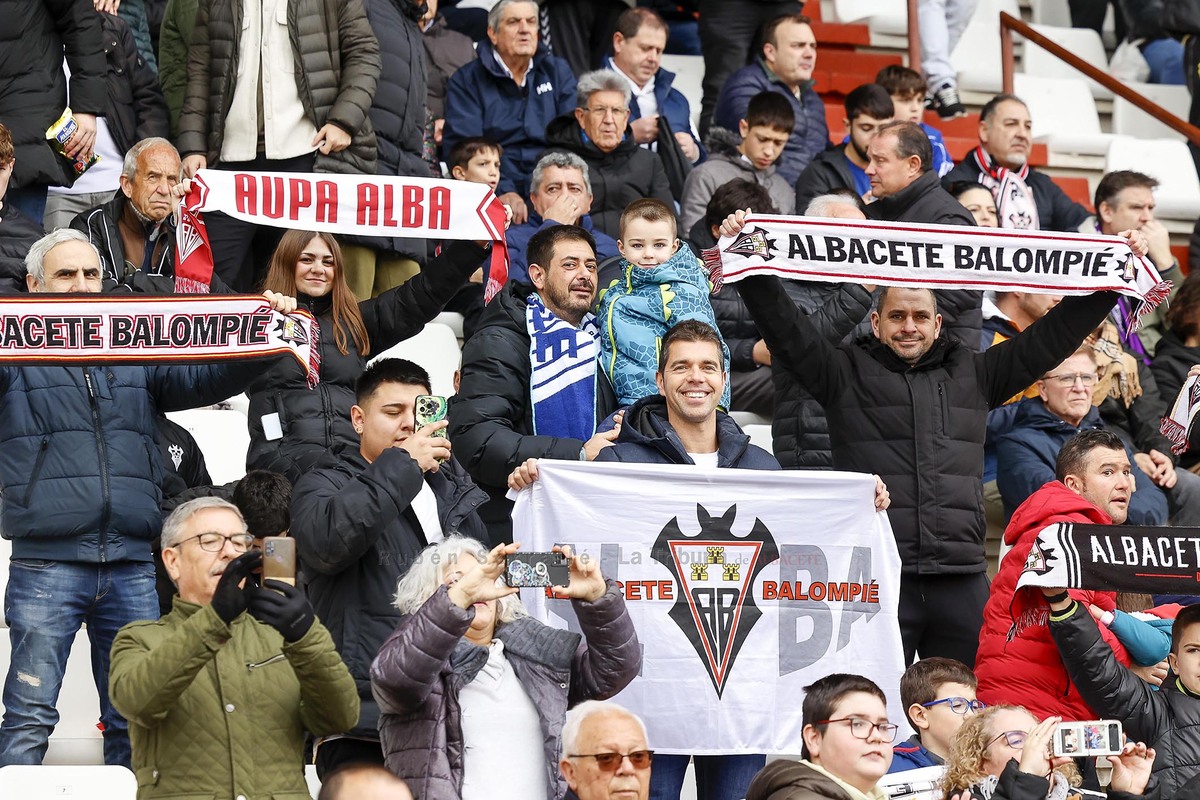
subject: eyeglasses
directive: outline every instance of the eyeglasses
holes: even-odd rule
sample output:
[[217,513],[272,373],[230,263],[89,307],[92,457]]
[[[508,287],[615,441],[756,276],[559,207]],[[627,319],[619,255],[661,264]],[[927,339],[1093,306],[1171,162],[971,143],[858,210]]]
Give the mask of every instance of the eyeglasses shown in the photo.
[[631,111],[627,108],[609,107],[601,107],[593,108],[589,107],[586,110],[595,117],[602,119],[610,115],[615,119],[628,115]]
[[1027,738],[1028,733],[1024,731],[1015,730],[1013,731],[1006,731],[1001,733],[988,743],[989,748],[993,744],[1001,739],[1005,739],[1008,746],[1013,749],[1019,749],[1023,747]]
[[984,702],[977,700],[971,700],[961,697],[949,697],[921,704],[924,708],[930,708],[937,705],[946,704],[953,713],[964,716],[968,713],[976,713],[987,707]]
[[648,750],[639,750],[626,754],[611,752],[592,754],[567,755],[568,758],[591,758],[595,759],[599,768],[605,771],[615,772],[620,766],[624,758],[628,758],[635,769],[646,769],[650,767],[653,759],[654,751]]
[[170,547],[179,547],[189,541],[197,540],[202,550],[209,552],[219,552],[224,549],[225,542],[229,541],[236,552],[243,553],[248,552],[254,542],[254,537],[248,533],[225,535],[214,532],[207,532],[179,541]]
[[1044,376],[1044,380],[1056,380],[1061,387],[1071,387],[1078,381],[1082,382],[1084,387],[1091,387],[1095,385],[1099,376],[1095,373],[1070,373],[1072,374],[1048,375]]
[[818,726],[838,722],[844,722],[849,723],[852,736],[864,740],[869,739],[874,730],[878,730],[880,737],[886,742],[894,742],[900,726],[889,722],[873,723],[868,720],[856,717],[847,717],[849,718],[830,719],[814,723]]

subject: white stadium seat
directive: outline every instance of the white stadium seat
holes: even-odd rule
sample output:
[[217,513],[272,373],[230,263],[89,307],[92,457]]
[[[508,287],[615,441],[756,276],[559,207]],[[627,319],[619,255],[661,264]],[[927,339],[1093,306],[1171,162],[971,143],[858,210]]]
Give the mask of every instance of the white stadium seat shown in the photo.
[[1106,155],[1113,135],[1103,133],[1094,98],[1086,82],[1081,79],[1043,77],[1022,73],[1014,74],[1014,92],[1026,103],[1032,119],[1033,137],[1036,141],[1045,142],[1050,152],[1101,156]]
[[403,358],[414,362],[425,368],[430,373],[433,395],[450,396],[454,394],[454,374],[460,365],[461,355],[457,337],[448,327],[435,322],[426,324],[422,332],[390,348],[382,353],[373,355],[371,363],[383,358]]
[[991,94],[998,93],[1002,87],[1002,65],[999,29],[999,13],[1004,12],[1019,18],[1020,14],[1017,0],[979,0],[973,17],[951,55],[951,62],[957,72],[960,91],[977,91]]
[[[1116,96],[1113,101],[1112,116],[1112,129],[1114,134],[1126,135],[1144,139],[1172,139],[1184,142],[1184,136],[1149,114],[1123,98]],[[1141,83],[1130,83],[1126,85],[1184,120],[1188,119],[1191,97],[1185,86],[1164,85]]]
[[[1034,25],[1035,30],[1101,71],[1107,73],[1108,59],[1101,36],[1093,30],[1088,29]],[[1059,58],[1031,42],[1025,41],[1022,60],[1022,71],[1028,74],[1046,78],[1062,78],[1085,79],[1094,97],[1101,99],[1112,99],[1112,92],[1088,78]]]
[[168,418],[188,430],[196,441],[204,455],[208,471],[215,485],[221,485],[241,478],[245,473],[246,457],[250,442],[246,415],[240,411],[204,408],[168,413]]
[[839,23],[865,23],[873,33],[907,36],[907,14],[904,6],[891,0],[833,0],[834,14]]
[[1200,182],[1187,145],[1179,140],[1147,140],[1121,136],[1113,138],[1106,160],[1106,172],[1117,170],[1135,170],[1151,176],[1161,183],[1155,191],[1156,216],[1164,219],[1185,221],[1190,226],[1200,214]]
[[773,439],[770,425],[756,424],[744,425],[743,430],[750,438],[752,444],[762,448],[769,453],[773,453]]
[[97,765],[89,766],[28,766],[12,765],[0,768],[0,797],[24,800],[60,800],[64,797],[93,798],[105,800],[135,800],[137,793],[137,782],[133,773],[125,767]]
[[688,101],[693,126],[698,127],[703,93],[702,84],[704,72],[703,56],[662,54],[660,66],[676,75],[672,84]]

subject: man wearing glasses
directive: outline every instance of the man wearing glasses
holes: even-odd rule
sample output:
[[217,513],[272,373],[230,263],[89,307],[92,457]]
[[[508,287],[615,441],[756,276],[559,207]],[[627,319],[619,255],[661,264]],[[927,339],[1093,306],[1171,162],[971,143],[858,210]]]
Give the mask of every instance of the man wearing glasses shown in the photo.
[[1154,526],[1167,524],[1168,518],[1176,525],[1200,525],[1200,476],[1175,468],[1171,459],[1160,451],[1138,452],[1121,429],[1107,423],[1093,404],[1093,396],[1099,377],[1095,353],[1090,345],[1085,345],[1064,362],[1046,373],[1035,385],[1039,397],[1024,400],[1014,413],[1012,429],[997,442],[997,484],[1008,516],[1041,486],[1054,479],[1055,464],[1059,449],[1078,431],[1098,429],[1111,431],[1122,437],[1129,461],[1138,467],[1133,472],[1134,488],[1129,502],[1127,524]]
[[640,147],[630,125],[631,90],[627,80],[611,70],[598,70],[584,74],[579,80],[576,91],[576,107],[572,115],[563,115],[552,121],[545,131],[549,149],[574,153],[587,162],[593,197],[590,213],[595,227],[614,239],[620,236],[619,219],[626,206],[637,199],[653,197],[674,208],[675,203],[667,176],[660,159],[653,153]]
[[746,793],[746,800],[765,800],[772,797],[846,797],[871,800],[884,800],[888,795],[875,785],[887,772],[892,760],[892,745],[899,727],[888,720],[885,695],[875,683],[862,676],[847,674],[831,674],[805,688],[802,710],[802,760],[798,762],[784,759],[771,762],[753,779]]
[[559,766],[569,788],[565,800],[647,800],[650,786],[651,765],[654,753],[648,748],[646,731],[643,721],[636,715],[613,702],[585,701],[567,713],[562,732],[563,756]]
[[301,589],[270,579],[259,589],[253,574],[262,563],[262,553],[252,550],[253,539],[236,507],[220,498],[204,497],[180,505],[163,523],[162,546],[164,566],[179,590],[171,613],[158,620],[130,623],[119,632],[113,646],[109,690],[113,704],[129,722],[133,769],[138,779],[140,798],[188,796],[249,797],[309,796],[303,773],[305,730],[319,736],[342,732],[356,723],[360,706],[356,686],[325,627],[317,620]]

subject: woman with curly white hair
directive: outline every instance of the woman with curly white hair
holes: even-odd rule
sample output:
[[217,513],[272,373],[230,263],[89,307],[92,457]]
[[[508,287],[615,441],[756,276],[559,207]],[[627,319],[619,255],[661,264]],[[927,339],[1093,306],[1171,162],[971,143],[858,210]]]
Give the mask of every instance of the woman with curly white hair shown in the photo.
[[640,671],[641,649],[617,585],[604,579],[596,562],[558,547],[569,559],[569,584],[551,589],[558,598],[570,598],[583,635],[547,626],[528,616],[514,589],[501,582],[507,556],[519,550],[519,544],[501,545],[489,551],[471,538],[451,537],[426,549],[398,584],[396,604],[403,617],[371,666],[372,690],[381,708],[380,735],[388,769],[408,781],[415,797],[472,800],[561,800],[568,789],[558,770],[566,709],[583,701],[610,698],[626,686]]

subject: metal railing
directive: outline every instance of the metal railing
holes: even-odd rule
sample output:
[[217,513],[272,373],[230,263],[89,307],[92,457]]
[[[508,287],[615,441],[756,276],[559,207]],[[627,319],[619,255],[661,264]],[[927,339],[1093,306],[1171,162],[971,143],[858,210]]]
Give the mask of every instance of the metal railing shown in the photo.
[[1000,16],[1000,26],[1002,57],[1002,78],[1003,92],[1013,93],[1014,59],[1014,32],[1024,37],[1028,44],[1039,46],[1112,92],[1128,101],[1187,138],[1193,145],[1200,146],[1200,130],[1152,101],[1048,38],[1020,19],[1001,11]]

